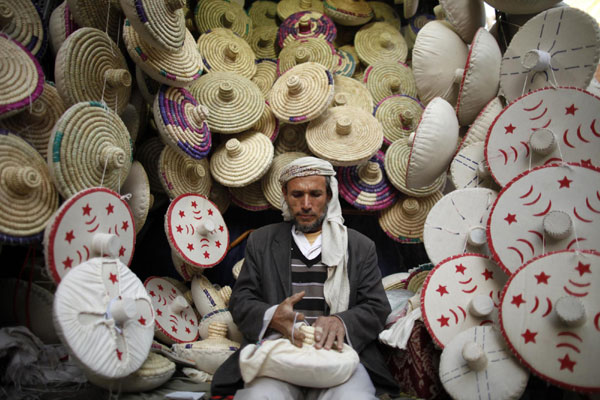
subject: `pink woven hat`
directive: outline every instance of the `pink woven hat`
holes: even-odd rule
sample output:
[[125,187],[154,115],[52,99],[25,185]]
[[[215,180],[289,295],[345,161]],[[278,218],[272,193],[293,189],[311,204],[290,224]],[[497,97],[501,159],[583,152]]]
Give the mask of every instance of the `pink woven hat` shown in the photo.
[[319,37],[323,38],[332,44],[337,34],[337,30],[333,21],[327,16],[315,11],[301,11],[291,15],[283,21],[279,27],[278,34],[278,45],[282,48],[287,44],[295,40],[311,37]]
[[533,258],[551,251],[567,249],[597,249],[600,238],[600,231],[596,228],[600,217],[600,197],[598,197],[598,188],[600,184],[600,168],[571,163],[558,165],[549,165],[540,167],[524,173],[511,181],[501,191],[490,213],[487,230],[488,244],[496,261],[509,274],[513,273],[522,265]]
[[537,14],[551,7],[560,2],[560,0],[529,0],[525,1],[519,0],[485,0],[485,2],[500,11],[511,14]]
[[475,142],[463,147],[454,157],[450,165],[450,178],[452,183],[456,189],[481,187],[493,189],[499,191],[500,188],[493,179],[484,155],[484,142]]
[[485,28],[486,22],[486,17],[485,8],[482,0],[473,1],[467,0],[441,0],[440,4],[443,8],[446,20],[449,22],[465,43],[471,44],[476,32],[481,28]]
[[26,0],[11,0],[10,5],[7,3],[2,4],[0,11],[0,25],[2,32],[20,43],[37,58],[41,60],[45,53],[48,43],[48,39],[45,22],[42,21],[42,13],[33,2]]
[[600,252],[572,249],[548,253],[531,260],[516,271],[510,278],[503,291],[500,309],[500,322],[503,335],[512,351],[520,361],[534,373],[552,384],[574,391],[596,393],[600,391],[600,383],[598,379],[598,358],[600,354],[600,338],[598,334],[600,327],[600,296],[598,275],[600,274]]
[[489,128],[493,123],[498,115],[504,107],[503,103],[500,97],[496,97],[483,107],[463,137],[458,149],[459,152],[464,147],[476,142],[485,142]]
[[579,162],[592,165],[600,165],[600,123],[596,122],[600,108],[600,98],[580,89],[559,87],[541,89],[527,94],[508,105],[498,116],[490,128],[486,141],[485,154],[489,167],[497,183],[503,186],[520,174],[536,166],[561,162]]
[[61,4],[57,6],[51,14],[48,24],[50,48],[55,56],[59,49],[59,48],[69,35],[79,28],[75,22],[66,0],[64,0]]

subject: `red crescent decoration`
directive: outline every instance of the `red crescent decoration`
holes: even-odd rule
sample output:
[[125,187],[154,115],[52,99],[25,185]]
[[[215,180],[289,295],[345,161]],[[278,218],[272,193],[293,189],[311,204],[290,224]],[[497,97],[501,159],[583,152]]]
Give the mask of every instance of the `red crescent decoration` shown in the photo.
[[476,284],[475,287],[469,290],[462,290],[462,292],[469,294],[474,292],[476,291],[478,286]]
[[529,157],[530,153],[530,149],[528,143],[524,141],[519,142],[522,144],[523,144],[526,149],[526,156],[525,156],[526,158]]
[[593,212],[598,213],[600,214],[600,211],[593,208],[589,202],[589,200],[586,196],[586,204],[589,209]]
[[508,160],[508,157],[505,151],[500,149],[499,148],[499,152],[504,156],[504,165],[506,165]]
[[493,324],[493,321],[491,320],[483,320],[480,324],[479,326],[481,326],[489,324]]
[[458,308],[463,314],[464,319],[466,319],[467,315],[466,311],[460,306],[457,306]]
[[199,241],[202,242],[204,241],[209,242],[209,240],[205,238],[203,238]]
[[533,314],[537,309],[539,305],[539,299],[536,295],[535,297],[535,304],[533,308],[533,309],[529,312]]
[[546,209],[543,212],[536,214],[532,215],[534,216],[543,216],[547,214],[550,211],[552,203],[550,199],[549,202],[549,203]]
[[118,228],[116,223],[114,227],[115,231],[115,234],[118,236],[120,236],[118,232]]
[[516,162],[518,157],[518,153],[517,149],[513,146],[510,146],[510,147],[514,154],[514,161]]
[[561,158],[553,157],[544,162],[544,165],[552,164],[553,163],[559,163],[563,161]]
[[89,259],[90,257],[90,252],[88,247],[86,246],[88,245],[85,245],[83,246],[86,251],[86,259]]
[[530,206],[538,202],[541,197],[541,192],[540,192],[537,197],[537,198],[532,201],[528,203],[524,203],[523,205],[528,206]]
[[82,258],[81,253],[78,249],[77,252],[79,259],[79,263],[83,262],[82,261]]
[[583,339],[577,334],[573,332],[565,331],[558,333],[558,336],[569,336],[574,338],[580,341],[581,342],[583,342]]
[[592,132],[596,137],[600,137],[600,133],[597,132],[595,128],[595,123],[596,119],[594,119],[591,124],[590,127],[592,131]]
[[589,141],[583,138],[581,134],[581,125],[579,125],[577,131],[577,135],[580,140],[586,143],[589,143]]
[[552,120],[551,118],[544,126],[537,128],[531,128],[532,131],[535,131],[539,129],[543,129],[546,128],[551,124]]
[[521,251],[514,247],[509,247],[506,249],[510,249],[516,251],[519,256],[521,260],[521,264],[522,264],[524,260],[523,253],[522,255]]
[[577,287],[587,287],[591,285],[591,283],[586,283],[584,284],[575,282],[570,279],[569,278],[568,282]]
[[545,108],[543,112],[539,116],[532,118],[530,118],[531,121],[540,119],[547,113],[548,109],[549,108]]
[[563,135],[563,140],[564,142],[568,147],[575,148],[574,146],[570,144],[567,137],[568,131],[568,129],[566,129]]
[[523,108],[524,111],[530,112],[535,110],[540,107],[543,103],[543,98],[537,105],[531,108]]
[[578,353],[580,353],[580,350],[575,346],[571,344],[567,343],[560,343],[555,346],[557,348],[563,347],[567,347],[570,348],[574,350]]
[[203,211],[199,210],[201,211],[191,211],[195,214],[199,214]]
[[448,310],[452,313],[455,319],[455,324],[458,324],[458,316],[452,309]]
[[528,232],[533,234],[539,237],[539,239],[543,241],[544,238],[542,233],[538,232],[539,231],[529,230]]
[[600,200],[600,191],[598,191],[596,192],[598,200]]
[[590,223],[594,222],[592,220],[588,220],[581,217],[578,213],[576,209],[576,207],[574,207],[574,214],[577,218],[583,222]]
[[202,216],[198,217],[194,216],[193,218],[196,220],[201,220],[203,217]]
[[191,235],[194,235],[195,233],[195,229],[193,225],[190,225],[191,231]]
[[584,241],[587,239],[585,238],[576,238],[572,240],[567,247],[567,249],[570,249],[572,245],[580,241]]
[[520,198],[522,199],[527,197],[532,193],[533,189],[533,185],[532,184],[528,192],[525,194],[519,197]]
[[472,280],[472,278],[469,279],[465,281],[459,281],[459,283],[464,285],[470,283]]
[[594,323],[597,330],[600,331],[600,324],[599,326],[600,320],[600,313],[599,313],[595,316],[594,321]]
[[97,231],[96,230],[99,228],[100,224],[97,224],[93,229],[86,231],[90,233]]
[[552,304],[551,300],[547,297],[547,303],[548,307],[546,312],[541,316],[544,317],[545,317],[549,315],[552,310]]
[[88,222],[85,222],[86,225],[90,225],[93,224],[97,217],[95,215],[94,218]]
[[567,294],[577,297],[584,297],[588,295],[590,293],[588,292],[582,293],[578,293],[570,291],[566,286],[563,286],[563,288]]
[[189,234],[189,227],[190,226],[186,225],[186,234]]
[[528,245],[531,250],[533,256],[534,253],[535,255],[535,250],[533,245],[528,240],[520,238],[521,239],[517,239],[517,241],[522,242]]

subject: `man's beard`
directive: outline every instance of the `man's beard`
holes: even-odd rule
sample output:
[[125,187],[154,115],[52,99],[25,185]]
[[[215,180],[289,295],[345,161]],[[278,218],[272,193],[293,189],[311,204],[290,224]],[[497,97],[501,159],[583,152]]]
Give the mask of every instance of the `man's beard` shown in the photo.
[[304,233],[309,233],[314,232],[319,230],[327,214],[328,209],[328,205],[326,205],[325,208],[319,218],[312,223],[308,224],[302,224],[297,220],[296,215],[294,215],[293,222],[296,229],[297,230]]

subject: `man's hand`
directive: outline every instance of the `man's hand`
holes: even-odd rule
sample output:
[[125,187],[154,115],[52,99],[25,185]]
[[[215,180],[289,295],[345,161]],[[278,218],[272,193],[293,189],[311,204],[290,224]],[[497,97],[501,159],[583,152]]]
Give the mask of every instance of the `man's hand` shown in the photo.
[[[290,339],[295,346],[302,347],[302,342],[305,335],[298,329],[292,329],[294,322],[294,318],[298,322],[304,320],[304,315],[301,313],[297,313],[293,310],[293,306],[304,297],[305,292],[303,291],[287,298],[282,302],[278,306],[269,325],[269,327],[276,330],[286,337]],[[292,331],[293,333],[293,339],[292,336]]]
[[334,316],[322,316],[317,319],[313,325],[315,328],[315,346],[317,349],[324,348],[327,350],[331,349],[335,341],[337,341],[335,348],[341,352],[344,341],[345,333],[344,325],[341,320]]

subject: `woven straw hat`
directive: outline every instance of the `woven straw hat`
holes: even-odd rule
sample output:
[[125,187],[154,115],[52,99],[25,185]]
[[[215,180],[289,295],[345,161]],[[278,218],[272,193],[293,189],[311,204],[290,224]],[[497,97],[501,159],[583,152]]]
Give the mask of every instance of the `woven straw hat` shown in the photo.
[[268,94],[277,78],[277,60],[265,58],[265,59],[256,59],[257,68],[257,72],[251,80],[257,85],[266,99],[268,96]]
[[294,41],[286,45],[280,52],[278,60],[278,74],[282,75],[295,66],[311,62],[320,64],[330,71],[339,67],[341,61],[337,55],[334,46],[322,38],[307,38]]
[[483,107],[474,121],[470,126],[463,138],[459,147],[459,150],[473,143],[480,142],[485,142],[488,130],[496,118],[503,108],[503,104],[500,97],[494,97],[487,105]]
[[162,151],[158,162],[159,174],[164,190],[170,198],[174,198],[182,194],[189,193],[195,193],[208,197],[211,188],[212,180],[210,174],[209,162],[206,158],[195,160],[176,151],[170,146],[165,146]]
[[232,273],[233,277],[237,280],[242,269],[244,261],[244,258],[243,258],[236,262],[232,268]]
[[356,35],[354,43],[360,60],[367,65],[371,65],[379,61],[399,61],[403,62],[407,59],[408,48],[402,34],[393,26],[385,22],[374,22],[360,28]]
[[52,214],[58,207],[58,194],[51,180],[45,160],[32,146],[23,139],[10,131],[0,130],[0,167],[1,174],[0,195],[0,241],[5,242],[22,244],[41,240],[41,234]]
[[282,123],[280,127],[280,133],[274,144],[275,146],[275,156],[289,152],[299,152],[311,154],[306,141],[306,129],[308,124],[297,124],[295,125]]
[[[204,269],[196,267],[192,265],[187,263],[180,257],[176,251],[171,250],[171,258],[175,269],[184,281],[187,282],[191,281],[196,274],[203,274]],[[184,295],[189,299],[187,292]]]
[[470,188],[478,187],[483,188],[489,188],[499,190],[500,188],[493,179],[484,155],[484,142],[475,142],[461,148],[455,156],[450,165],[450,178],[455,188],[460,189],[469,187]]
[[383,141],[383,130],[381,125],[372,114],[359,108],[348,106],[332,107],[328,113],[309,123],[306,133],[306,139],[311,152],[319,157],[329,161],[335,166],[348,166],[361,164],[373,156],[381,146]]
[[435,192],[431,195],[426,197],[401,197],[395,204],[381,212],[378,221],[381,228],[392,240],[402,243],[421,243],[423,236],[423,229],[426,218],[429,211],[443,196],[441,192]]
[[373,97],[364,84],[357,80],[352,78],[338,75],[334,75],[334,96],[331,105],[332,107],[347,106],[357,107],[369,113],[373,113]]
[[209,196],[209,200],[213,202],[218,208],[222,215],[228,210],[231,201],[231,197],[228,188],[213,180]]
[[413,17],[416,13],[418,9],[419,1],[420,0],[403,0],[403,15],[405,19],[407,19]]
[[337,65],[333,70],[334,74],[348,77],[352,77],[355,72],[358,59],[354,57],[354,55],[348,51],[340,49],[339,48],[336,52],[340,60]]
[[271,109],[270,105],[265,101],[265,107],[263,113],[261,117],[258,121],[250,130],[256,131],[261,133],[268,137],[273,143],[276,140],[279,132],[279,120],[275,116]]
[[186,28],[184,12],[185,0],[170,0],[166,1],[154,0],[120,0],[120,4],[123,12],[143,40],[152,46],[167,51],[176,51],[182,47],[184,43],[186,32]]
[[261,181],[259,180],[242,187],[228,188],[231,195],[231,199],[233,203],[242,208],[249,211],[262,211],[268,209],[270,205],[265,196],[261,187]]
[[13,40],[4,34],[0,32],[0,57],[2,57],[2,62],[3,70],[6,74],[0,88],[0,119],[8,117],[19,112],[32,103],[42,94],[44,82],[44,74],[40,64],[30,52],[18,42]]
[[199,32],[203,34],[216,28],[225,28],[229,29],[238,35],[245,39],[249,38],[252,32],[252,21],[241,5],[225,0],[199,0],[194,12],[195,22]]
[[252,49],[246,41],[227,28],[215,28],[203,34],[198,38],[198,50],[202,56],[203,63],[208,72],[223,71],[230,72],[234,72],[249,79],[253,77],[256,71],[256,67],[255,62],[256,58]]
[[359,0],[328,0],[324,2],[324,12],[337,23],[346,26],[354,26],[363,25],[373,18],[373,11],[368,2]]
[[411,133],[415,131],[423,113],[424,107],[417,99],[406,95],[391,95],[380,101],[375,108],[374,113],[375,117],[380,121],[383,127],[384,137],[384,142],[389,145],[395,141],[403,138],[407,139]]
[[38,59],[42,58],[46,50],[48,42],[48,38],[45,31],[41,15],[34,3],[28,0],[12,0],[9,2],[3,2],[0,9],[0,25],[2,28],[2,32],[20,43]]
[[210,161],[210,169],[214,179],[225,186],[232,187],[240,187],[245,186],[260,179],[267,171],[273,159],[273,145],[268,137],[258,132],[252,131],[247,131],[229,140],[218,147],[214,152]]
[[339,182],[339,193],[347,202],[356,208],[369,211],[375,211],[387,208],[396,202],[399,195],[398,191],[391,185],[386,176],[384,169],[384,153],[380,150],[366,163],[358,166],[344,167],[338,168],[337,175]]
[[518,0],[486,0],[487,3],[496,9],[503,12],[511,14],[537,14],[551,7],[560,2],[560,0],[530,0],[526,1]]
[[121,191],[126,194],[131,194],[130,198],[126,199],[133,216],[135,224],[135,228],[136,234],[140,232],[146,221],[150,209],[151,201],[150,186],[147,173],[140,162],[134,160],[131,167],[129,174],[122,186]]
[[[421,264],[418,266],[409,270],[410,271],[409,275],[406,279],[406,289],[414,293],[420,292],[427,277],[431,271],[435,267],[430,262],[425,264]],[[420,305],[420,299],[414,302],[415,306]]]
[[279,27],[278,36],[278,43],[281,48],[297,39],[302,39],[312,37],[317,37],[322,38],[331,43],[334,41],[337,34],[337,30],[335,24],[330,18],[323,14],[315,11],[300,11],[291,15],[283,21]]
[[[134,104],[130,103],[126,106],[123,112],[120,116],[128,131],[133,144],[136,142],[140,129],[142,123],[140,114],[145,113],[146,109],[145,101],[142,98],[143,105],[139,110]],[[141,93],[140,96],[141,99]]]
[[301,152],[286,152],[275,156],[269,169],[263,177],[261,181],[261,185],[264,196],[270,205],[274,208],[280,210],[282,206],[282,192],[281,185],[279,182],[279,177],[282,170],[291,162],[299,158],[307,156],[308,154]]
[[484,5],[482,1],[473,2],[468,0],[441,0],[440,3],[444,11],[446,19],[467,45],[471,43],[478,29],[486,27],[486,15]]
[[79,28],[75,22],[69,8],[66,0],[64,0],[61,4],[56,7],[51,14],[48,24],[48,30],[50,46],[53,54],[56,55],[61,45],[72,32]]
[[142,39],[134,29],[129,20],[125,20],[123,31],[123,38],[130,56],[137,65],[151,78],[161,83],[171,86],[182,87],[187,86],[200,77],[203,69],[202,59],[192,35],[187,29],[184,44],[178,51],[166,51],[152,47]]
[[369,6],[372,8],[374,14],[373,21],[376,22],[385,22],[393,26],[400,32],[401,26],[401,21],[400,17],[393,7],[387,3],[379,1],[368,1]]
[[318,12],[322,14],[324,13],[324,5],[322,0],[280,0],[277,5],[277,14],[282,22],[283,21],[293,14],[297,12],[304,11],[313,11]]
[[253,1],[248,11],[248,14],[252,21],[253,28],[264,27],[278,27],[279,24],[277,20],[277,2],[264,0]]
[[202,76],[199,80],[189,87],[189,90],[201,105],[206,106],[209,110],[207,122],[212,132],[227,134],[239,133],[250,128],[260,119],[265,105],[264,98],[258,87],[249,79],[232,72],[212,72]]
[[144,141],[136,147],[135,158],[141,162],[148,176],[151,192],[156,193],[164,193],[158,168],[158,161],[161,153],[165,145],[159,137],[153,137]]
[[389,61],[380,61],[366,68],[363,81],[373,97],[375,104],[379,103],[386,97],[399,94],[417,98],[417,91],[415,79],[411,68],[407,65],[401,62]]
[[70,107],[60,118],[56,124],[48,145],[48,163],[51,174],[59,192],[63,198],[67,198],[88,187],[103,186],[117,191],[129,172],[132,152],[130,138],[127,129],[117,114],[100,103],[92,102],[81,102]]
[[280,120],[290,124],[300,124],[315,119],[329,106],[334,94],[333,75],[323,66],[315,62],[307,62],[295,66],[281,76],[274,84],[268,98],[273,111]]
[[280,50],[277,44],[277,36],[278,28],[270,26],[261,26],[253,29],[253,31],[248,41],[257,59],[273,59],[278,57]]
[[112,0],[66,0],[70,11],[77,25],[81,27],[90,27],[98,29],[108,33],[108,34],[116,43],[119,36],[123,22],[123,17],[119,2]]
[[136,83],[145,101],[149,104],[153,104],[155,97],[159,90],[161,84],[148,76],[138,65],[135,66],[136,76]]

